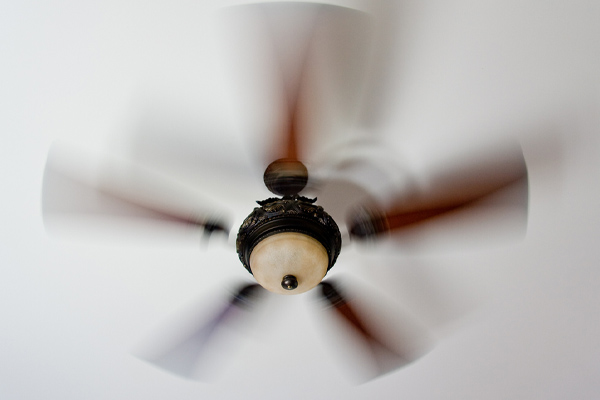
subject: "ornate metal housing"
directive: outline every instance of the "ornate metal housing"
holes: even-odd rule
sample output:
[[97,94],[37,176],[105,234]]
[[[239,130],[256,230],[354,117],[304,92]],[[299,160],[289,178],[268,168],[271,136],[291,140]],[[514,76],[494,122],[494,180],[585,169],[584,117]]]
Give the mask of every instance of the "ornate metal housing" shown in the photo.
[[270,198],[266,200],[256,202],[261,206],[255,208],[251,214],[245,219],[239,230],[236,243],[237,252],[240,260],[247,270],[252,273],[250,266],[250,255],[255,246],[265,238],[278,233],[287,232],[295,232],[305,234],[315,239],[321,243],[327,252],[329,259],[328,271],[334,265],[341,249],[341,235],[338,227],[334,220],[326,213],[322,207],[313,203],[317,200],[295,195],[297,196],[286,196],[282,198]]

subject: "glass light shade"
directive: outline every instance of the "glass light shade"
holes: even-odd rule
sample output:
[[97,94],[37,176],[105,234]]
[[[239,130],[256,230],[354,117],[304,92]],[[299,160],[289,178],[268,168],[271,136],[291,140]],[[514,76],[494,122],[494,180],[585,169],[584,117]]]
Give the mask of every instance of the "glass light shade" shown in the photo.
[[[250,266],[253,274],[258,283],[269,291],[280,294],[297,294],[305,292],[313,288],[321,282],[327,271],[329,260],[327,252],[321,243],[308,235],[292,232],[284,232],[267,237],[258,243],[254,248],[250,256]],[[298,282],[297,288],[288,291],[282,287],[281,282],[286,275],[294,275]]]

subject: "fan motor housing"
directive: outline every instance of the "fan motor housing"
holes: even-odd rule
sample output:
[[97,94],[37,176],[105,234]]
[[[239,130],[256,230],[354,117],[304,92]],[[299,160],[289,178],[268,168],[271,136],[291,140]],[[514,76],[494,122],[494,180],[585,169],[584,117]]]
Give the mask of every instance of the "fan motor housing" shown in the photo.
[[[341,249],[341,236],[337,223],[319,206],[313,203],[317,200],[295,195],[281,198],[272,198],[257,202],[260,206],[254,209],[242,224],[239,230],[236,243],[237,252],[240,260],[246,269],[252,274],[262,286],[271,291],[282,294],[298,294],[311,289],[318,284],[335,263]],[[294,285],[288,285],[293,279],[297,279]]]

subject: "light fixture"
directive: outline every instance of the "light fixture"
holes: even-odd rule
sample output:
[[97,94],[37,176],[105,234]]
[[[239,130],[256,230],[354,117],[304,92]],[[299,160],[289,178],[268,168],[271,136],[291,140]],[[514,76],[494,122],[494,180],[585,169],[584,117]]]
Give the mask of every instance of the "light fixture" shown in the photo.
[[337,223],[319,206],[314,204],[315,200],[296,195],[258,201],[259,207],[255,208],[242,224],[238,233],[236,245],[239,258],[248,271],[253,274],[258,283],[269,291],[281,294],[297,294],[305,292],[319,284],[328,271],[334,264],[340,252],[341,246],[341,236]]
[[305,292],[318,285],[335,262],[341,250],[341,236],[337,223],[319,206],[313,203],[317,200],[297,195],[307,184],[308,176],[306,167],[299,161],[292,159],[279,159],[270,164],[265,171],[263,178],[266,186],[272,193],[283,196],[282,198],[271,198],[256,202],[261,206],[254,209],[241,225],[237,238],[236,247],[240,260],[247,270],[252,273],[259,284],[270,291],[281,294],[297,294]]

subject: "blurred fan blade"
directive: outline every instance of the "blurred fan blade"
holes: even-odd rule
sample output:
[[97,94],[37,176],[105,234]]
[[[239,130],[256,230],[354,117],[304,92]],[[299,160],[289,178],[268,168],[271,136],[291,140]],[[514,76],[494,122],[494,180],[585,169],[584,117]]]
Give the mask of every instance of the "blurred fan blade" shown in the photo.
[[302,157],[304,162],[324,164],[348,141],[357,133],[355,127],[362,99],[364,95],[367,71],[373,45],[373,17],[367,13],[349,8],[329,5],[320,5],[318,18],[312,28],[309,52],[306,57],[302,76],[301,87],[295,112],[297,130],[302,132]]
[[229,225],[223,212],[203,195],[181,183],[141,166],[113,157],[106,157],[54,144],[49,153],[44,176],[42,199],[42,209],[45,226],[49,231],[73,228],[72,233],[78,236],[84,233],[99,233],[107,225],[116,224],[118,228],[109,234],[118,235],[131,228],[186,227],[197,231],[199,227],[203,228],[206,234],[217,232],[229,233]]
[[229,347],[228,343],[218,343],[217,336],[222,339],[224,326],[238,325],[248,317],[248,313],[253,311],[265,291],[259,284],[249,284],[243,286],[233,294],[226,305],[211,318],[207,321],[184,328],[176,327],[177,332],[173,332],[167,335],[159,346],[156,340],[152,343],[150,351],[142,351],[139,357],[167,371],[184,378],[201,380],[207,377],[207,371],[202,371],[202,367],[207,368],[206,362],[215,361],[210,359],[215,356],[221,359]]
[[[408,190],[405,186],[403,192],[389,197],[383,206],[362,206],[349,217],[349,231],[354,238],[369,238],[387,232],[398,232],[421,223],[457,212],[468,210],[482,204],[486,206],[482,211],[492,214],[500,214],[508,209],[522,211],[521,215],[525,217],[528,204],[528,190],[527,169],[520,146],[513,144],[498,146],[479,153],[472,153],[457,160],[446,160],[445,165],[440,165],[437,173],[419,190]],[[478,226],[483,225],[479,214]]]
[[[225,37],[225,47],[231,47],[228,64],[233,70],[231,74],[235,82],[235,95],[241,106],[239,112],[241,117],[246,120],[244,130],[251,135],[256,131],[256,137],[252,137],[249,144],[262,154],[263,168],[277,159],[299,160],[306,162],[313,148],[322,149],[323,139],[333,131],[337,134],[343,129],[334,128],[334,124],[350,125],[362,94],[368,47],[370,43],[369,20],[365,13],[345,7],[323,4],[292,2],[278,2],[245,5],[227,8],[223,13],[230,22]],[[319,142],[319,146],[310,146],[313,135]]]
[[300,136],[301,132],[299,124],[301,103],[301,98],[305,86],[311,53],[311,49],[314,45],[315,28],[324,14],[324,5],[286,4],[261,4],[261,9],[264,13],[275,55],[279,65],[284,93],[282,100],[286,104],[279,108],[286,113],[283,117],[284,123],[273,140],[274,146],[270,161],[274,161],[278,159],[299,160]]
[[[380,326],[373,322],[375,314],[371,309],[367,313],[359,307],[355,300],[351,302],[341,291],[336,283],[329,280],[320,284],[322,298],[329,304],[328,309],[333,311],[351,330],[359,340],[367,349],[370,360],[375,368],[375,372],[370,372],[371,378],[390,372],[407,364],[417,359],[423,352],[422,345],[424,341],[423,337],[416,338],[417,333],[414,329],[410,333],[404,332],[395,332],[391,335],[388,327]],[[404,328],[414,328],[406,319]],[[391,316],[387,316],[385,320],[389,320]],[[419,336],[424,336],[421,331]]]

